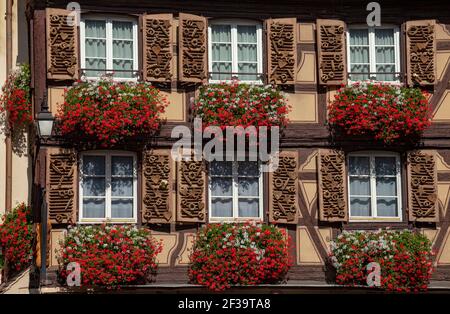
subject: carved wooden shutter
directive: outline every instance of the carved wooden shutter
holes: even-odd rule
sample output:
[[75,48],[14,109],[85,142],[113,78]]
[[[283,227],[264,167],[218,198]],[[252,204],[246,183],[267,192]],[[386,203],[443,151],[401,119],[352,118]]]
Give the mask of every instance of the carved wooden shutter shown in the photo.
[[296,18],[285,18],[283,19],[269,19],[266,23],[267,34],[268,68],[268,78],[270,83],[277,84],[295,84],[295,72],[297,64],[297,47],[296,43],[297,35],[297,22]]
[[146,81],[169,82],[172,80],[173,71],[172,67],[173,53],[173,26],[172,22],[173,18],[172,14],[158,14],[154,15],[144,15],[143,20],[143,76]]
[[203,161],[196,161],[192,159],[189,161],[182,160],[177,163],[178,170],[177,171],[177,221],[184,222],[206,222],[206,193],[207,189],[206,184],[206,178],[205,165]]
[[52,224],[71,224],[76,222],[76,215],[78,188],[77,180],[78,176],[77,169],[77,155],[75,151],[71,149],[55,148],[48,148],[47,153],[46,190],[46,199],[48,207],[48,211],[49,219]]
[[79,65],[78,54],[79,50],[78,33],[78,23],[76,14],[71,15],[68,22],[68,15],[73,11],[49,8],[46,11],[47,60],[47,79],[68,80],[74,80],[79,78]]
[[408,192],[408,203],[409,221],[430,222],[434,222],[438,219],[437,196],[437,174],[435,160],[436,159],[434,151],[413,151],[408,153],[407,162]]
[[345,155],[343,151],[331,150],[327,150],[320,150],[318,163],[319,163],[318,171],[319,191],[319,204],[320,220],[325,221],[347,221],[348,217],[347,187],[345,159]]
[[179,53],[180,63],[179,78],[181,81],[199,83],[204,82],[207,78],[208,65],[207,52],[207,19],[204,17],[188,14],[179,13]]
[[296,224],[298,221],[298,153],[293,151],[280,152],[278,168],[273,172],[269,172],[269,222],[282,223]]
[[319,71],[319,76],[320,84],[327,85],[336,85],[345,84],[347,80],[346,62],[345,43],[345,24],[343,21],[335,20],[327,20],[317,19],[317,41],[318,49]]
[[156,150],[152,151],[146,151],[143,153],[142,170],[142,223],[169,223],[173,221],[175,216],[174,211],[174,197],[173,193],[174,171],[175,171],[174,162],[171,157],[170,150]]
[[431,85],[435,83],[436,79],[436,70],[435,57],[436,51],[435,28],[436,20],[422,20],[420,21],[408,21],[405,28],[406,34],[407,70],[408,84],[412,85],[416,84],[421,85]]

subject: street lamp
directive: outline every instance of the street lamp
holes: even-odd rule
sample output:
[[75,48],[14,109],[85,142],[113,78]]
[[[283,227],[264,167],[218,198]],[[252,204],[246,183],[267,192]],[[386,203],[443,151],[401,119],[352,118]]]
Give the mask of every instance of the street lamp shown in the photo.
[[38,136],[41,138],[47,138],[51,137],[53,129],[54,123],[54,118],[52,114],[48,109],[47,95],[47,91],[45,91],[44,94],[44,98],[41,105],[41,109],[37,116],[37,124]]

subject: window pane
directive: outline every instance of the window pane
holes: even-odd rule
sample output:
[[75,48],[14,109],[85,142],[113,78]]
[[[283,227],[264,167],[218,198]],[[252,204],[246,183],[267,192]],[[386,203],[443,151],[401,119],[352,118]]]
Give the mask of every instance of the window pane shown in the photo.
[[113,70],[120,70],[114,74],[115,77],[126,78],[132,78],[133,76],[133,61],[129,60],[114,60],[113,63]]
[[111,190],[112,196],[133,196],[133,179],[131,178],[111,178]]
[[83,159],[83,175],[105,175],[105,157],[103,156],[84,156]]
[[397,194],[396,179],[396,177],[391,177],[383,178],[377,177],[376,182],[376,190],[377,196],[396,196]]
[[86,65],[85,63],[86,69],[93,69],[91,70],[87,70],[85,71],[85,75],[89,77],[95,77],[100,76],[104,74],[106,70],[106,59],[96,59],[86,58]]
[[371,209],[370,198],[366,197],[351,197],[350,200],[350,207],[351,215],[354,216],[371,216]]
[[[352,74],[350,74],[350,79],[354,81],[358,81],[367,80],[369,79],[369,75],[370,69],[369,65],[351,65],[351,70]],[[355,73],[366,73],[364,74],[353,74]]]
[[259,194],[259,178],[239,178],[238,187],[238,192],[239,196],[258,196]]
[[211,25],[212,41],[213,42],[231,42],[231,26],[229,25]]
[[352,175],[368,175],[370,174],[369,167],[369,157],[359,156],[352,156],[350,157],[349,158],[349,174]]
[[112,25],[113,31],[113,37],[114,39],[118,38],[119,39],[133,39],[133,24],[132,22],[114,21]]
[[232,217],[232,200],[231,198],[223,199],[218,198],[214,198],[213,200],[212,198],[212,216],[215,217]]
[[113,43],[113,58],[133,59],[133,43],[132,41],[128,41],[114,40]]
[[88,37],[102,38],[106,38],[106,23],[105,21],[91,20],[85,20],[85,36]]
[[133,176],[133,157],[116,156],[112,156],[112,175],[120,175]]
[[377,214],[378,216],[389,217],[396,217],[398,216],[397,203],[397,198],[377,198]]
[[350,45],[368,45],[368,30],[366,29],[352,29],[349,31],[350,39]]
[[100,39],[86,39],[85,42],[85,54],[86,58],[92,57],[97,58],[106,58],[106,40]]
[[230,80],[232,76],[232,64],[230,63],[223,63],[213,62],[212,68],[212,72],[216,72],[210,77],[214,80]]
[[350,62],[353,63],[369,63],[369,47],[350,47]]
[[239,199],[239,207],[238,214],[239,212],[239,217],[258,217],[259,215],[259,199]]
[[380,81],[392,81],[396,80],[395,70],[395,66],[393,65],[377,65],[377,72],[388,73],[390,74],[377,74],[377,75],[376,79]]
[[214,196],[232,196],[232,178],[211,177],[211,195]]
[[244,61],[257,62],[257,45],[251,44],[238,44],[238,60],[239,62]]
[[396,175],[396,158],[394,157],[375,157],[375,172],[377,176],[390,175]]
[[394,30],[392,29],[375,29],[375,45],[394,45]]
[[93,177],[89,178],[84,178],[82,182],[83,196],[105,196],[105,178],[96,178],[98,177],[92,178]]
[[259,177],[259,166],[258,162],[244,161],[238,163],[238,175],[241,176],[255,176]]
[[[242,63],[238,65],[238,72],[241,73],[257,73],[257,64],[242,64]],[[243,81],[253,81],[257,80],[257,75],[247,74],[241,74],[240,76],[239,74],[239,79]]]
[[214,161],[210,163],[210,174],[213,175],[227,175],[231,176],[232,174],[232,162],[230,161]]
[[231,48],[231,44],[212,44],[212,61],[226,61],[231,62],[232,60]]
[[112,218],[133,218],[133,199],[113,199],[111,205],[111,214]]
[[257,39],[256,26],[254,25],[243,26],[241,25],[242,26],[237,26],[237,37],[238,43],[257,43]]
[[105,218],[105,199],[83,199],[83,217],[86,218]]
[[376,47],[376,62],[379,63],[395,63],[395,52],[394,47]]
[[361,195],[370,196],[371,192],[370,191],[370,181],[369,177],[365,178],[350,177],[350,195],[354,196],[355,195]]

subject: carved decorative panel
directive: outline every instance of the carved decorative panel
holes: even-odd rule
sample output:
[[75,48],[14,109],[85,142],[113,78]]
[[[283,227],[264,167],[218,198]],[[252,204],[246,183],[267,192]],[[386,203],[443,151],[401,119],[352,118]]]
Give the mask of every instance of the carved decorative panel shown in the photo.
[[270,184],[269,189],[269,221],[276,223],[285,223],[296,224],[298,221],[298,153],[293,151],[280,152],[278,168],[273,172],[269,172],[269,180]]
[[408,177],[409,203],[408,201],[409,217],[409,221],[424,221],[431,222],[436,221],[438,217],[437,210],[437,174],[435,160],[435,151],[413,151],[408,154],[407,166],[408,172]]
[[320,220],[325,221],[347,221],[348,216],[347,191],[345,165],[345,156],[343,151],[329,150],[321,150],[319,156],[319,167],[318,171],[319,187],[319,202]]
[[177,221],[186,222],[205,222],[206,198],[205,200],[206,186],[205,181],[206,177],[205,172],[205,167],[203,161],[196,161],[193,160],[189,161],[178,161],[178,176],[177,180],[178,185],[177,196]]
[[269,82],[275,84],[294,84],[295,80],[295,75],[297,55],[296,37],[297,23],[296,18],[287,18],[285,19],[272,19],[267,22],[267,36],[268,58],[268,74]]
[[408,84],[429,85],[434,84],[436,79],[435,58],[436,45],[435,36],[435,20],[424,20],[422,21],[411,21],[406,23],[406,34],[407,58]]
[[319,71],[319,75],[320,83],[326,85],[336,85],[345,84],[347,80],[346,74],[345,41],[345,23],[337,20],[319,20],[317,22],[317,39],[318,49]]
[[170,151],[161,151],[148,151],[144,152],[142,164],[142,209],[142,223],[168,223],[174,220],[172,193],[173,180],[172,173],[173,169]]
[[76,13],[68,19],[68,17],[71,11],[60,9],[46,9],[47,51],[47,77],[50,79],[55,79],[62,80],[66,79],[70,80],[79,78],[78,46],[78,31],[76,17]]
[[193,15],[180,13],[179,18],[179,44],[180,64],[179,77],[181,81],[198,83],[206,80],[208,67],[207,60],[207,21],[204,17]]
[[77,157],[75,152],[71,150],[67,150],[50,148],[47,154],[47,169],[46,192],[46,198],[48,207],[49,219],[52,224],[68,224],[75,223],[76,198],[77,194]]
[[143,54],[144,58],[143,67],[143,71],[144,79],[149,81],[168,82],[172,81],[172,69],[173,47],[173,37],[172,14],[159,14],[157,15],[145,15],[143,19]]

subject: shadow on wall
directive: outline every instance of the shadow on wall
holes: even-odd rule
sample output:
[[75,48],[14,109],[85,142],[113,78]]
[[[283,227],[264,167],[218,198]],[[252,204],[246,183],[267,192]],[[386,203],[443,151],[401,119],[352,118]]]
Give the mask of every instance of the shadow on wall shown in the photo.
[[17,22],[17,52],[16,65],[27,63],[29,63],[29,57],[28,34],[28,25],[25,13],[26,11],[26,1],[17,1],[17,13],[18,11]]

